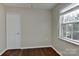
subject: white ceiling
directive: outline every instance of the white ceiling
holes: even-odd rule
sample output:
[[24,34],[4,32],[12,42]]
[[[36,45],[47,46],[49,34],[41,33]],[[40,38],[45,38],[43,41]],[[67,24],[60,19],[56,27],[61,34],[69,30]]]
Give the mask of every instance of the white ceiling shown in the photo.
[[6,3],[3,5],[11,7],[19,7],[32,8],[41,9],[50,10],[57,4],[55,3]]

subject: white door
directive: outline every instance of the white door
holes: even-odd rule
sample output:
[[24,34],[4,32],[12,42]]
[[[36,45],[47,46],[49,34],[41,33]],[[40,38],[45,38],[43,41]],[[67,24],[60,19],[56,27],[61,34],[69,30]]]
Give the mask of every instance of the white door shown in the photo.
[[21,24],[20,15],[16,13],[7,13],[6,16],[6,25],[7,39],[7,48],[10,49],[16,49],[20,48],[21,44]]

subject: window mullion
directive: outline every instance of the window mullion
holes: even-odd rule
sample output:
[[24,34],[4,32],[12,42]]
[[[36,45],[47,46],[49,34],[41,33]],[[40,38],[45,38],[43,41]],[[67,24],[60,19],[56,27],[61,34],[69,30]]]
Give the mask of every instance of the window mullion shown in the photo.
[[66,39],[67,37],[67,29],[68,31],[67,23],[66,25]]
[[72,25],[72,32],[71,37],[73,40],[73,22]]

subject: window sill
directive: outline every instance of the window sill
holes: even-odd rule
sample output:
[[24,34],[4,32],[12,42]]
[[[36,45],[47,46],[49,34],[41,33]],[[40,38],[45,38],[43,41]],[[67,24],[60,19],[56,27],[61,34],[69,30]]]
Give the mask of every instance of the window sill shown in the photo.
[[66,38],[59,37],[58,39],[59,39],[69,42],[74,44],[79,45],[79,41],[74,40]]

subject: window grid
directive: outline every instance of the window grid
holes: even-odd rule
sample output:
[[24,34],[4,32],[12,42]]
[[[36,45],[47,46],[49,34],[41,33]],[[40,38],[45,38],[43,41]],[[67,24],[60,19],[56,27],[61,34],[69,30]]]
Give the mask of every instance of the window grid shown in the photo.
[[[61,15],[60,18],[60,31],[58,32],[60,32],[59,36],[64,38],[68,38],[67,41],[68,39],[76,42],[79,42],[79,36],[78,38],[79,30],[79,26],[78,28],[79,22],[79,13],[76,13],[79,12],[79,10],[76,11],[76,12],[74,11],[68,14]],[[77,16],[74,16],[75,15]],[[73,16],[73,17],[72,18],[72,16]],[[67,18],[68,17],[70,18]]]

